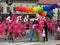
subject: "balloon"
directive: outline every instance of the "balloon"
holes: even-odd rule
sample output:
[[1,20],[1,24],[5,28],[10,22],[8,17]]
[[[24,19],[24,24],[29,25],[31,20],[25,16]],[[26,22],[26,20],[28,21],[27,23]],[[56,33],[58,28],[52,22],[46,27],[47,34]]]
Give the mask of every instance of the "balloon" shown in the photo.
[[53,12],[47,12],[47,16],[46,14],[47,17],[51,17],[52,13]]
[[39,12],[43,11],[43,7],[40,7],[39,5]]
[[45,10],[42,14],[45,16],[46,16],[47,12]]
[[16,11],[25,12],[26,8],[21,6],[17,6],[16,9]]
[[20,7],[21,6],[17,6],[16,9],[16,11],[19,11]]
[[51,7],[53,9],[58,8],[58,4],[52,4]]
[[47,12],[45,11],[43,12],[39,12],[38,14],[42,16],[46,16]]
[[33,8],[27,7],[26,10],[26,12],[33,12]]
[[20,10],[21,12],[25,12],[26,10],[26,8],[25,7],[21,7]]
[[[34,12],[35,13],[45,11],[52,11],[50,10],[54,9],[58,7],[58,4],[51,4],[53,5],[48,5],[41,7],[40,6],[32,8],[30,7],[26,7],[18,6],[16,7],[16,11],[23,12]],[[42,14],[46,15],[45,12]]]
[[52,10],[51,9],[51,6],[49,5],[45,6],[43,6],[43,10],[48,11]]
[[38,12],[39,15],[42,15],[42,12]]
[[39,8],[40,7],[34,7],[33,10],[34,13],[38,12]]

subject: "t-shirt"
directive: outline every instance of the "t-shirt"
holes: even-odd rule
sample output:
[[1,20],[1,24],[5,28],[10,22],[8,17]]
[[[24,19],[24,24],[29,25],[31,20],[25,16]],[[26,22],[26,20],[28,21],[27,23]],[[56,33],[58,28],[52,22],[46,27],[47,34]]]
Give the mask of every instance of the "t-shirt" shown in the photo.
[[43,28],[43,37],[45,37],[45,30]]
[[57,31],[60,31],[60,27],[58,27]]

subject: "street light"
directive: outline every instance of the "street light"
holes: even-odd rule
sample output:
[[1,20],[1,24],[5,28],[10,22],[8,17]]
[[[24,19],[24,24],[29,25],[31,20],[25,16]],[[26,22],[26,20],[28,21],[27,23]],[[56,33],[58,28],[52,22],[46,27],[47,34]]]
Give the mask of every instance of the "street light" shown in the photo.
[[7,3],[10,7],[12,5],[13,1],[14,0],[6,0],[6,5]]
[[11,17],[12,12],[11,11],[11,6],[13,2],[13,0],[6,0],[6,4],[10,7],[9,12]]

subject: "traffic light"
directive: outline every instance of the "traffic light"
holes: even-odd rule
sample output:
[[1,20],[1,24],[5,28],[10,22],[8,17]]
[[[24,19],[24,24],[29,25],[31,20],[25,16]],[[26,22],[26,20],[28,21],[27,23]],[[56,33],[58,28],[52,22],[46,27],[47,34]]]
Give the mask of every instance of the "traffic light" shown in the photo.
[[14,0],[6,0],[6,2],[8,5],[12,5],[13,1]]

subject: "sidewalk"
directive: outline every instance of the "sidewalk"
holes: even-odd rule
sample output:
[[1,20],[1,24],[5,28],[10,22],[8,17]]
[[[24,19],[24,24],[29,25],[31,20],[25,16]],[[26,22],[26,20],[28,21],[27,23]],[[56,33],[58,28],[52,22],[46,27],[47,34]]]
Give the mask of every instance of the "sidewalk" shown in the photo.
[[59,44],[60,45],[60,40],[56,41],[52,41],[44,42],[17,42],[13,43],[5,42],[1,42],[0,45],[55,45]]

